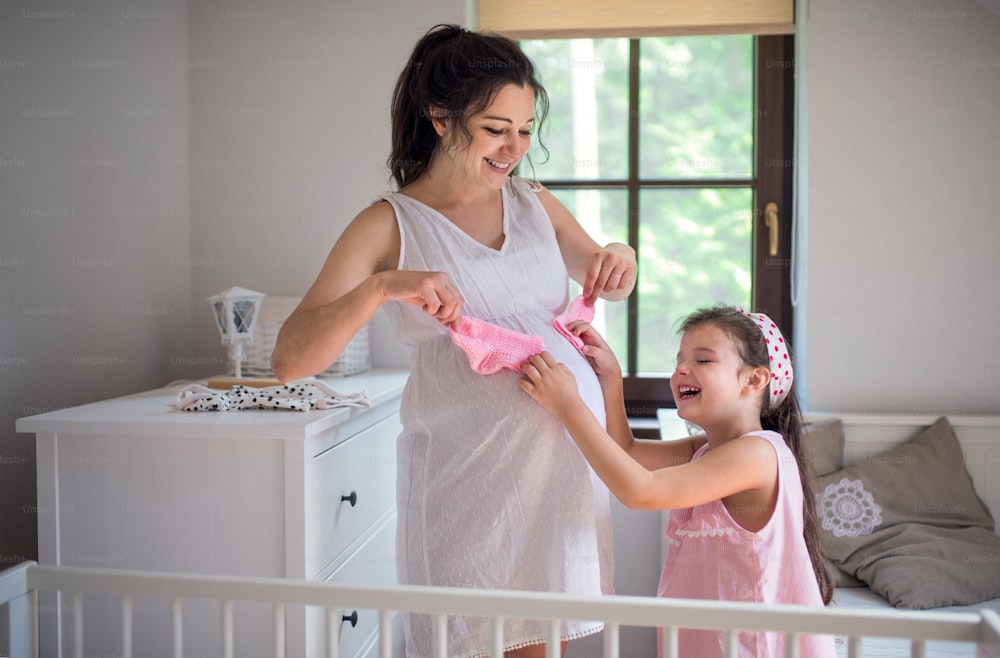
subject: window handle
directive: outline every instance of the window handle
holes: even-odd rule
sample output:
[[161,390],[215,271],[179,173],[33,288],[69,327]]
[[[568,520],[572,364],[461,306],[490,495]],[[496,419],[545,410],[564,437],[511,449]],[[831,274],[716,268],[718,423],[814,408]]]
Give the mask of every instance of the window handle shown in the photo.
[[772,202],[768,202],[765,207],[765,224],[769,230],[769,252],[772,257],[778,255],[778,234],[779,228],[778,207],[776,203]]

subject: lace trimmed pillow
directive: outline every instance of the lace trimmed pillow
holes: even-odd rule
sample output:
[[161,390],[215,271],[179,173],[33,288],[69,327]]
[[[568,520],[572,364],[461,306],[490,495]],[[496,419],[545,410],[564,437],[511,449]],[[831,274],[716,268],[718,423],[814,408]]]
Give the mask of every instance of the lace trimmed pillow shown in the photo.
[[915,437],[893,449],[817,479],[815,489],[822,544],[828,560],[842,570],[859,579],[898,608],[921,609],[970,604],[1000,597],[1000,538],[994,532],[994,520],[975,491],[964,461],[963,452],[946,417],[942,417]]

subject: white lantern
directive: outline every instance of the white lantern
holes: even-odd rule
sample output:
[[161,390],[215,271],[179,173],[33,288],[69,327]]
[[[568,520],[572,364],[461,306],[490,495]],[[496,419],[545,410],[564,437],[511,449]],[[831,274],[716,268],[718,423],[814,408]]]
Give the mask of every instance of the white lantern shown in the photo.
[[229,345],[229,357],[234,366],[235,377],[240,378],[242,374],[241,362],[243,345],[253,343],[253,329],[259,315],[260,306],[265,294],[239,287],[233,287],[205,299],[211,304],[223,345]]

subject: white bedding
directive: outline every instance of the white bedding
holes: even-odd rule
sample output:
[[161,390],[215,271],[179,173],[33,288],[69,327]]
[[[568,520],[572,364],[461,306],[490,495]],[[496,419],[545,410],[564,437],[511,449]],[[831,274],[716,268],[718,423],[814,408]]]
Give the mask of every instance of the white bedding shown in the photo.
[[[895,609],[884,599],[864,586],[855,588],[835,588],[832,606],[853,609]],[[862,642],[862,658],[908,657],[912,654],[909,640],[889,638],[865,638]],[[976,646],[969,643],[946,642],[927,642],[925,658],[977,658]],[[973,612],[983,609],[990,609],[1000,613],[1000,598],[972,605],[947,607],[934,610],[941,612]],[[847,640],[837,638],[837,656],[848,656]]]

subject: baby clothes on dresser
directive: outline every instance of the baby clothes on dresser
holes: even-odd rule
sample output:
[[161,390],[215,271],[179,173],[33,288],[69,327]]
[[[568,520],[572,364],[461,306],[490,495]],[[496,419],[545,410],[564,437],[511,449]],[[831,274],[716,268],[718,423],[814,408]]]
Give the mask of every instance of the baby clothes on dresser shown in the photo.
[[180,391],[176,405],[178,409],[186,411],[216,411],[282,409],[302,411],[313,409],[329,409],[341,407],[370,407],[370,398],[365,391],[352,394],[342,394],[320,381],[313,381],[258,388],[244,385],[234,385],[227,391],[212,389],[199,384],[191,384]]

